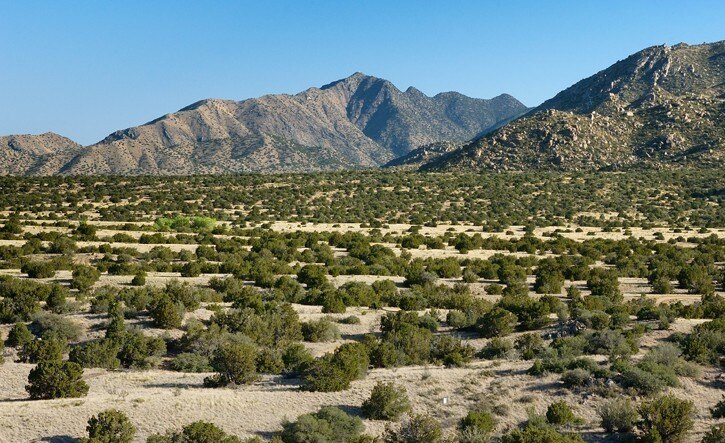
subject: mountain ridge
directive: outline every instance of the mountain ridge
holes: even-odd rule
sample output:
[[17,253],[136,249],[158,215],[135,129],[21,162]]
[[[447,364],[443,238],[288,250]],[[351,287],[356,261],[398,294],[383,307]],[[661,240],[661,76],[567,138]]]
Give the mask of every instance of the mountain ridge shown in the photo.
[[497,171],[539,169],[562,170],[615,170],[634,166],[671,167],[682,165],[722,166],[725,151],[725,41],[696,45],[653,46],[639,51],[576,83],[515,120],[458,148],[420,166],[421,171],[470,170],[492,170]]
[[270,94],[238,101],[212,98],[204,99],[140,125],[115,131],[96,143],[86,147],[76,147],[71,153],[64,151],[56,156],[49,154],[45,161],[30,170],[14,167],[14,173],[61,174],[182,174],[252,172],[298,172],[377,167],[424,144],[447,140],[464,141],[487,129],[524,112],[527,108],[510,95],[502,94],[489,100],[472,98],[451,91],[429,97],[411,86],[404,92],[387,80],[357,72],[348,77],[294,94]]

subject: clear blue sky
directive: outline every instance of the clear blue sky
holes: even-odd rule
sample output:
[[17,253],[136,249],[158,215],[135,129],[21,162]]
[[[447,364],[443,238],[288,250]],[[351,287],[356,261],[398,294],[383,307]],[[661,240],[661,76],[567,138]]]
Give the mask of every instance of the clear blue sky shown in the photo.
[[206,97],[241,99],[269,93],[295,93],[308,87],[321,85],[359,71],[388,79],[403,89],[413,85],[430,95],[443,91],[455,90],[474,97],[489,98],[506,91],[532,107],[567,86],[644,47],[657,44],[696,43],[725,39],[725,0],[692,0],[460,1],[367,1],[347,0],[325,1],[164,1],[160,0],[76,1],[0,0],[0,134],[57,132],[89,145],[115,130],[137,125]]

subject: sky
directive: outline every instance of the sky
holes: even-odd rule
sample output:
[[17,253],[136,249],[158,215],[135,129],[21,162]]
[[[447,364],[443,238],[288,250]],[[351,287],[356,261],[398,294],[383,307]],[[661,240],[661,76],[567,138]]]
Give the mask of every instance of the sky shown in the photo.
[[694,44],[725,39],[725,1],[686,0],[567,0],[449,1],[428,0],[244,1],[126,0],[120,1],[0,0],[0,135],[54,131],[84,144],[94,143],[115,130],[136,126],[204,98],[243,99],[271,93],[293,93],[339,79],[358,71],[390,80],[402,90],[412,85],[429,95],[452,90],[483,99],[507,92],[532,107],[570,85],[647,46],[685,42]]

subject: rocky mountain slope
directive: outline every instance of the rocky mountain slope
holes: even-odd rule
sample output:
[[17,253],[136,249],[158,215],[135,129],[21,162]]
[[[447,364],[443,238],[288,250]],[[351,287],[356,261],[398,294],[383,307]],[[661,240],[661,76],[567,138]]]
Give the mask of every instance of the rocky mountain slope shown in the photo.
[[487,170],[564,169],[568,170],[601,169],[618,169],[635,166],[670,167],[676,165],[722,165],[725,158],[725,40],[713,44],[661,46],[647,48],[570,87],[518,119],[456,150],[424,164],[421,170],[458,170],[462,169]]
[[57,163],[50,158],[57,156],[57,158],[71,156],[75,153],[79,152],[82,146],[67,138],[54,133],[49,132],[44,134],[34,135],[25,134],[21,135],[0,136],[0,175],[18,175],[35,172],[38,168],[42,168],[44,164]]
[[278,94],[240,101],[210,99],[201,101],[143,125],[115,132],[98,143],[80,150],[69,156],[64,151],[56,157],[45,157],[31,169],[16,168],[7,173],[64,174],[177,174],[302,171],[331,170],[379,166],[421,145],[444,140],[463,141],[524,113],[527,108],[511,96],[501,95],[490,100],[469,98],[453,91],[429,97],[412,87],[403,92],[386,80],[357,73],[349,77],[318,88],[311,88],[295,95]]
[[444,141],[424,145],[417,148],[404,155],[394,159],[383,166],[385,168],[416,169],[424,164],[428,163],[444,155],[460,149],[465,143],[457,142]]

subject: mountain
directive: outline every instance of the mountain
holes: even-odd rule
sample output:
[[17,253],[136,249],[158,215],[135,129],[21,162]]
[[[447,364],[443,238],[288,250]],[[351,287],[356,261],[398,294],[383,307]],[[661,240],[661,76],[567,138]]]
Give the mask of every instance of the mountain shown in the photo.
[[[412,87],[402,92],[387,80],[356,73],[351,76],[318,88],[313,87],[295,95],[277,94],[239,101],[212,99],[203,100],[140,126],[114,132],[101,141],[69,155],[50,156],[24,172],[40,174],[207,174],[241,172],[271,172],[333,170],[379,166],[421,145],[445,140],[466,141],[523,113],[528,109],[511,96],[504,94],[489,100],[471,98],[455,92],[448,92],[429,97]],[[23,173],[22,168],[15,168],[12,173]]]
[[679,165],[722,166],[725,159],[725,40],[716,43],[696,45],[655,46],[640,51],[598,73],[571,86],[519,118],[453,152],[446,154],[423,165],[421,170],[527,170],[534,169],[567,170],[618,169],[636,166],[671,167]]
[[0,175],[20,175],[33,172],[47,163],[52,163],[51,158],[60,158],[81,150],[82,146],[67,138],[54,133],[49,132],[44,134],[34,135],[25,134],[21,135],[0,136]]

